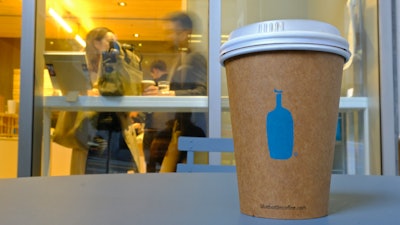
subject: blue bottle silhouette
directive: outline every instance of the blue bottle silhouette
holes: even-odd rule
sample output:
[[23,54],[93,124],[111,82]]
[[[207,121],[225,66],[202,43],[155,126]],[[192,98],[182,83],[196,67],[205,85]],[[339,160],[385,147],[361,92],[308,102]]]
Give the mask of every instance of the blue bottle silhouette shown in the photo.
[[294,128],[292,115],[290,111],[282,106],[281,99],[282,101],[282,90],[275,90],[274,91],[276,95],[276,105],[275,109],[267,114],[266,131],[270,156],[273,159],[282,160],[289,159],[292,155],[293,151],[294,139]]

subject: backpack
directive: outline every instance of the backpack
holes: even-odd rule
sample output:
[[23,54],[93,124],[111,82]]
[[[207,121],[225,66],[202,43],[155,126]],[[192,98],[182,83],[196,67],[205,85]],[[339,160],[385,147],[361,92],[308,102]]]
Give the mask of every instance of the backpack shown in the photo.
[[141,81],[143,77],[143,74],[141,70],[141,57],[139,56],[131,50],[128,50],[128,47],[117,42],[110,42],[110,50],[103,52],[102,73],[99,79],[98,84],[98,88],[101,95],[106,96],[141,95]]

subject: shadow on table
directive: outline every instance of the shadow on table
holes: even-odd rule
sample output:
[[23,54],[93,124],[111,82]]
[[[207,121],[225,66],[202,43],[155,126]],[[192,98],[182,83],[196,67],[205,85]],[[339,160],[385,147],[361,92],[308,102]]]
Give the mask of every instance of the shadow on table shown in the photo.
[[330,196],[329,206],[329,210],[328,214],[333,214],[338,213],[344,211],[350,211],[357,208],[363,207],[367,207],[373,203],[371,202],[382,200],[382,196],[370,194],[350,193],[331,193]]

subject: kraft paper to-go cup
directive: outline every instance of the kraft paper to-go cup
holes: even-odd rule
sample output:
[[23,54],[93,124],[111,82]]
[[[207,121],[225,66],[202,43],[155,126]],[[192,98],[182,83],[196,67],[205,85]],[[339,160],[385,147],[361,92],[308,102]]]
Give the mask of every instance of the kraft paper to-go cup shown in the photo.
[[306,219],[327,216],[337,119],[343,66],[350,56],[347,43],[340,35],[336,28],[323,22],[308,20],[277,20],[248,25],[232,32],[228,41],[221,46],[221,62],[226,68],[228,89],[239,191],[240,209],[242,213],[258,217],[282,219]]
[[154,80],[142,80],[141,83],[142,92],[148,87],[153,85],[157,85],[156,84]]

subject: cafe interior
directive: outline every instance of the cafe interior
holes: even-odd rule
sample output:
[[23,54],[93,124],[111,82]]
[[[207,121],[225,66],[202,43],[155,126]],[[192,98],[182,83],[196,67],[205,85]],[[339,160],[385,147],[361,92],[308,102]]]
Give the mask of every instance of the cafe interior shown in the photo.
[[[379,0],[225,0],[84,0],[0,0],[0,72],[0,178],[11,178],[35,176],[71,176],[72,172],[73,149],[54,142],[52,136],[61,112],[95,111],[99,112],[115,110],[116,112],[133,111],[143,114],[156,112],[171,113],[182,111],[196,114],[200,112],[206,114],[206,127],[204,131],[206,137],[232,138],[232,130],[225,70],[219,61],[219,47],[228,40],[230,32],[245,25],[266,20],[283,19],[307,19],[320,20],[334,25],[348,42],[352,56],[344,66],[334,153],[333,174],[366,175],[399,175],[399,148],[398,141],[400,124],[399,103],[399,85],[396,72],[391,70],[399,62],[389,54],[381,52],[392,52],[397,46],[392,38],[400,31],[387,25],[390,21],[381,10]],[[173,12],[186,12],[191,14],[194,26],[189,38],[191,49],[200,53],[207,59],[207,96],[194,96],[190,99],[156,97],[149,99],[143,96],[119,96],[117,105],[114,100],[78,96],[78,100],[72,103],[67,101],[54,84],[46,66],[45,52],[85,52],[86,36],[94,27],[107,27],[114,33],[119,43],[131,46],[132,50],[140,59],[140,68],[144,80],[152,79],[151,65],[154,60],[163,60],[169,69],[174,65],[174,51],[166,35],[166,17]],[[146,129],[144,120],[139,120],[135,136],[142,168],[127,169],[125,173],[150,173],[148,167],[148,153],[143,147],[143,133]],[[234,153],[201,153],[194,156],[195,162],[203,164],[235,165]]]

